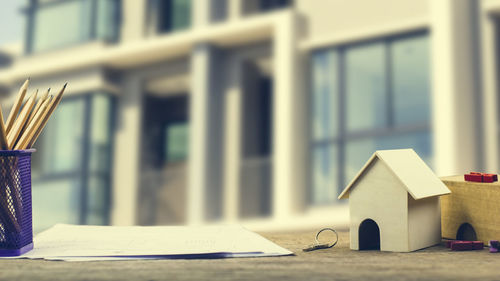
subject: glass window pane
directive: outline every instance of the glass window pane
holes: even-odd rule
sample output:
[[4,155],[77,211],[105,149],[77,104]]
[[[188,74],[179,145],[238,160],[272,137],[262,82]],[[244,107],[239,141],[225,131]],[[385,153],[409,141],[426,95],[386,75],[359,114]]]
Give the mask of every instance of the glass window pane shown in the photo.
[[350,48],[346,52],[346,61],[345,65],[346,69],[346,76],[345,91],[347,103],[346,122],[346,127],[348,131],[352,131],[382,127],[387,124],[386,78],[384,47],[383,43],[373,44]]
[[392,66],[392,87],[394,99],[394,104],[395,124],[402,125],[412,123],[429,122],[430,118],[430,103],[429,99],[430,93],[430,84],[429,47],[428,36],[424,35],[395,41],[391,46]]
[[347,142],[345,146],[345,158],[344,183],[344,187],[351,182],[354,177],[359,171],[363,166],[369,158],[376,150],[376,140],[373,138],[367,138],[354,141]]
[[326,146],[318,146],[313,148],[313,175],[312,173],[313,187],[311,197],[312,203],[315,204],[330,203],[336,200],[338,193],[338,166],[336,165],[337,157],[337,147],[333,147],[331,144]]
[[338,63],[338,53],[330,50],[315,53],[312,58],[312,116],[313,140],[320,140],[337,136],[338,126],[338,73],[337,69]]
[[41,8],[34,12],[33,25],[32,51],[41,51],[60,46],[68,45],[81,42],[89,39],[91,32],[90,16],[91,12],[90,1],[68,1],[51,5]]
[[430,132],[427,131],[423,132],[419,132],[381,137],[373,137],[350,141],[346,143],[346,161],[344,183],[344,187],[350,182],[363,166],[370,157],[376,150],[393,149],[403,149],[410,148],[414,149],[419,156],[432,168],[433,166],[431,137]]
[[102,172],[109,171],[111,143],[111,130],[110,126],[111,122],[111,99],[109,96],[102,94],[97,94],[92,97],[91,114],[90,150],[89,169],[92,172]]
[[191,18],[191,0],[152,0],[151,5],[153,17],[152,22],[156,22],[158,27],[158,31],[163,32],[170,32],[185,29],[190,26]]
[[171,13],[172,21],[172,30],[180,30],[189,27],[190,23],[191,11],[191,0],[172,0],[172,9]]
[[401,149],[410,148],[414,149],[419,156],[424,160],[429,167],[433,168],[433,163],[432,144],[431,133],[428,131],[421,132],[416,132],[405,134],[395,135],[390,137],[386,137],[381,139],[379,145],[382,149]]
[[[61,222],[76,223],[102,224],[107,222],[108,199],[111,146],[111,113],[112,99],[109,95],[98,93],[93,95],[69,98],[61,103],[36,144],[38,151],[34,155],[34,163],[38,163],[37,168],[33,170],[34,191],[40,199],[37,213],[50,217],[49,213],[58,213],[58,216],[53,216]],[[84,132],[86,120],[85,116],[87,106],[91,106],[89,132]],[[83,163],[81,157],[86,142],[90,150],[88,163]],[[45,227],[49,223],[57,223],[47,218],[46,221],[42,220],[40,228]],[[55,195],[50,198],[55,198],[58,202],[51,205],[48,203],[51,192]],[[73,205],[73,213],[64,214],[69,207],[64,204]],[[82,215],[80,205],[86,204],[87,212]],[[83,202],[82,192],[86,192],[87,200]],[[82,177],[87,180],[85,186],[81,186]],[[90,165],[84,170],[82,164]],[[61,176],[65,180],[60,180]]]
[[100,0],[96,1],[97,7],[97,13],[96,34],[98,38],[109,40],[115,40],[118,38],[119,28],[119,1],[115,0]]
[[187,159],[188,155],[189,131],[188,123],[173,123],[175,124],[170,124],[166,127],[165,131],[166,151],[165,149],[166,154],[165,158],[167,163],[173,162],[184,161]]
[[[84,108],[85,104],[83,99],[74,99],[72,100],[64,101],[60,104],[45,128],[42,136],[44,139],[39,150],[42,154],[42,165],[43,173],[70,172],[77,171],[80,167],[81,152],[83,148],[84,112]],[[35,148],[38,146],[35,143]]]
[[52,226],[57,223],[79,224],[80,204],[80,188],[78,180],[66,179],[62,179],[58,180],[39,182],[34,181],[33,186],[33,200],[33,214],[34,232],[39,232]]
[[214,22],[221,22],[227,19],[228,15],[228,11],[229,5],[228,0],[212,0],[212,2],[210,6],[211,10],[211,21]]
[[87,198],[88,199],[87,204],[86,224],[101,225],[106,224],[106,213],[108,206],[108,200],[109,180],[103,177],[91,176],[88,181]]

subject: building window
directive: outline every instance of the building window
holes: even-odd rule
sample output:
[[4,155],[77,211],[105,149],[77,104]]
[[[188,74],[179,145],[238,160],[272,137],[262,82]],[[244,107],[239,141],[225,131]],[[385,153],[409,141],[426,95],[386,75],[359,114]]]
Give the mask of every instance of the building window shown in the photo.
[[103,93],[97,93],[89,95],[65,98],[56,111],[34,147],[38,150],[33,155],[32,175],[33,181],[33,191],[34,225],[35,231],[40,231],[58,222],[81,224],[108,224],[110,188],[111,142],[111,119],[112,101],[110,96]]
[[216,22],[221,22],[227,19],[228,15],[228,0],[212,0],[210,7],[211,11],[210,12],[211,22],[215,23]]
[[292,6],[293,4],[293,0],[243,0],[242,3],[243,14],[246,15],[254,14],[276,10]]
[[164,145],[165,149],[165,163],[171,163],[184,162],[188,159],[189,130],[189,126],[186,120],[185,122],[169,123],[165,125]]
[[120,22],[120,0],[63,0],[49,2],[31,1],[29,6],[26,10],[28,26],[26,49],[27,53],[43,51],[77,44],[93,40],[100,39],[108,41],[116,41],[118,38]]
[[153,31],[152,33],[166,33],[184,30],[190,27],[191,23],[191,0],[150,0],[149,3],[148,15],[149,21],[149,29]]
[[325,204],[335,202],[339,193],[352,179],[375,150],[384,149],[413,148],[432,167],[432,152],[430,114],[430,93],[429,38],[426,31],[403,36],[387,38],[370,42],[316,51],[311,57],[311,160],[312,161],[310,204]]

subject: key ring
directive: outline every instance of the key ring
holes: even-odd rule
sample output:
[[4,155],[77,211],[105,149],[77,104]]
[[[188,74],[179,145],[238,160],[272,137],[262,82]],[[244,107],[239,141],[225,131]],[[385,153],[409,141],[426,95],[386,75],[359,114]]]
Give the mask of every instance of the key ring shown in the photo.
[[331,248],[335,246],[337,244],[338,240],[338,235],[336,231],[334,229],[330,228],[322,228],[316,235],[315,240],[318,245],[321,244],[319,240],[319,235],[324,231],[332,231],[336,236],[336,240],[330,245],[326,246],[326,248]]

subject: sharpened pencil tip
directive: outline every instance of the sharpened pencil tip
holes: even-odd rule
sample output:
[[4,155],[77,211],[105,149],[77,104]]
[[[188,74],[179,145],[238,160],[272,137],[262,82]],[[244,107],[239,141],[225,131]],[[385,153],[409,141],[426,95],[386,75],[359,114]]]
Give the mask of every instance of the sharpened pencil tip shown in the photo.
[[63,87],[63,88],[67,88],[66,87],[68,83],[69,82],[66,82]]

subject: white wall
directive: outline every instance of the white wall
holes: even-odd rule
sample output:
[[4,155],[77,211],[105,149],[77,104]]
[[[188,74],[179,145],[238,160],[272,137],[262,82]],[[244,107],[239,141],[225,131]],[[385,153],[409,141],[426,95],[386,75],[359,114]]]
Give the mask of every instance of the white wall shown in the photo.
[[378,26],[404,22],[414,18],[429,17],[429,5],[428,1],[402,0],[379,0],[375,1],[367,0],[352,0],[348,1],[342,0],[296,0],[296,9],[299,16],[303,18],[306,28],[307,40],[313,40],[314,38],[363,29],[369,29]]

